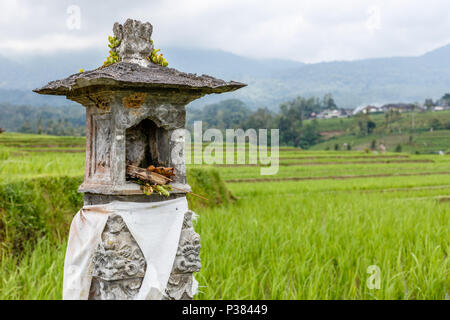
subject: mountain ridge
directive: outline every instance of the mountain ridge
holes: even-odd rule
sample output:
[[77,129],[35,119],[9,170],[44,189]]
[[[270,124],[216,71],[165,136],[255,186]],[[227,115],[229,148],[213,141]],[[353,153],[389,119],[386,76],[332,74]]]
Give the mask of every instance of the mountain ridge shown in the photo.
[[[275,110],[280,103],[300,95],[305,97],[322,96],[327,93],[331,93],[340,107],[351,108],[370,103],[405,102],[421,102],[426,98],[438,98],[450,90],[450,44],[418,56],[361,59],[352,61],[336,61],[307,64],[294,61],[278,59],[254,59],[219,50],[169,47],[161,49],[171,66],[181,71],[202,74],[209,74],[215,77],[247,83],[248,87],[231,93],[207,96],[192,103],[192,108],[226,99],[238,98],[252,108],[265,107]],[[48,105],[73,103],[60,97],[40,96],[30,92],[35,88],[44,85],[49,81],[66,77],[82,68],[88,70],[100,66],[107,55],[107,50],[92,50],[83,52],[62,52],[45,56],[31,56],[19,62],[2,57],[0,61],[0,103]]]

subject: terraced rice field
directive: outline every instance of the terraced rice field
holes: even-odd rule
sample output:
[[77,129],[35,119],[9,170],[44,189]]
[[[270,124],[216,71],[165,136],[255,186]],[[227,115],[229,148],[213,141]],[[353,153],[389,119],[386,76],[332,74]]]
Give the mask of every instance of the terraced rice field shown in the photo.
[[[405,153],[369,154],[359,151],[305,151],[284,147],[280,151],[280,165],[278,173],[272,176],[260,176],[260,167],[246,163],[238,166],[190,165],[187,170],[202,168],[216,168],[238,200],[231,204],[220,206],[195,208],[200,217],[196,227],[202,238],[202,270],[196,277],[201,286],[197,299],[448,299],[450,292],[449,264],[450,214],[450,155],[414,155]],[[23,179],[47,176],[62,176],[81,177],[84,169],[84,138],[69,138],[4,134],[0,136],[0,178],[3,185]],[[59,242],[43,240],[28,250],[20,262],[9,254],[1,255],[0,298],[61,299],[61,283],[65,230],[60,230],[61,238]],[[379,289],[366,285],[372,274],[367,272],[369,267],[374,265],[379,268]]]

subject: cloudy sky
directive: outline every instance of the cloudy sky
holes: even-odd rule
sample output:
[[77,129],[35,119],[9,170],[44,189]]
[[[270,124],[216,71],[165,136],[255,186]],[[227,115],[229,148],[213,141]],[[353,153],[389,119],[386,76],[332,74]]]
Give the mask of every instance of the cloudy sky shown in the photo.
[[0,54],[15,58],[26,55],[53,53],[107,47],[106,38],[111,33],[114,21],[124,22],[128,17],[152,22],[154,27],[153,38],[158,47],[171,46],[218,49],[241,55],[260,58],[278,58],[309,62],[362,59],[362,58],[418,55],[450,43],[450,0],[295,0],[291,1],[275,0],[163,0],[129,1],[57,0],[0,0]]

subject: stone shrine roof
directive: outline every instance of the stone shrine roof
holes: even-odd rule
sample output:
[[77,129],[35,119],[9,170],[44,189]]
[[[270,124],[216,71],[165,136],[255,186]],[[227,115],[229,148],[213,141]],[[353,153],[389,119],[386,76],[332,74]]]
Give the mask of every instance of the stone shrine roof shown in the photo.
[[181,72],[173,68],[165,67],[152,63],[145,67],[138,64],[126,62],[118,62],[105,67],[72,75],[67,78],[50,82],[42,88],[33,90],[35,92],[40,94],[61,95],[68,95],[71,91],[92,86],[97,86],[138,89],[185,89],[200,92],[205,94],[214,93],[220,93],[233,91],[246,86],[246,84],[233,81],[228,82],[206,75],[197,76],[196,74]]

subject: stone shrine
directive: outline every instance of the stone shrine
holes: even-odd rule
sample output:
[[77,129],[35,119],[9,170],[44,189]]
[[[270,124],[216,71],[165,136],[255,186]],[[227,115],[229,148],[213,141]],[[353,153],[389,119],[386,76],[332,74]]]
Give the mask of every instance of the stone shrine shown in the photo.
[[[119,61],[94,70],[78,73],[61,80],[53,81],[34,91],[40,94],[61,95],[86,106],[86,153],[84,181],[78,191],[84,193],[84,206],[108,204],[113,201],[134,202],[164,202],[168,199],[156,194],[145,196],[139,185],[127,179],[126,164],[144,168],[152,165],[174,168],[175,176],[171,183],[174,187],[169,199],[183,198],[190,188],[186,180],[186,169],[184,157],[184,134],[186,113],[185,105],[207,94],[234,91],[246,85],[238,82],[228,82],[205,75],[200,76],[186,73],[154,63],[149,59],[154,48],[151,39],[153,28],[151,24],[129,19],[122,25],[116,22],[113,29],[115,38],[121,43],[112,50],[119,56]],[[133,299],[139,290],[147,267],[142,251],[121,216],[112,214],[108,218],[99,242],[91,258],[92,264],[89,299]],[[172,270],[165,292],[164,299],[192,299],[193,273],[200,271],[200,236],[194,231],[192,221],[192,210],[185,213],[177,251]]]

